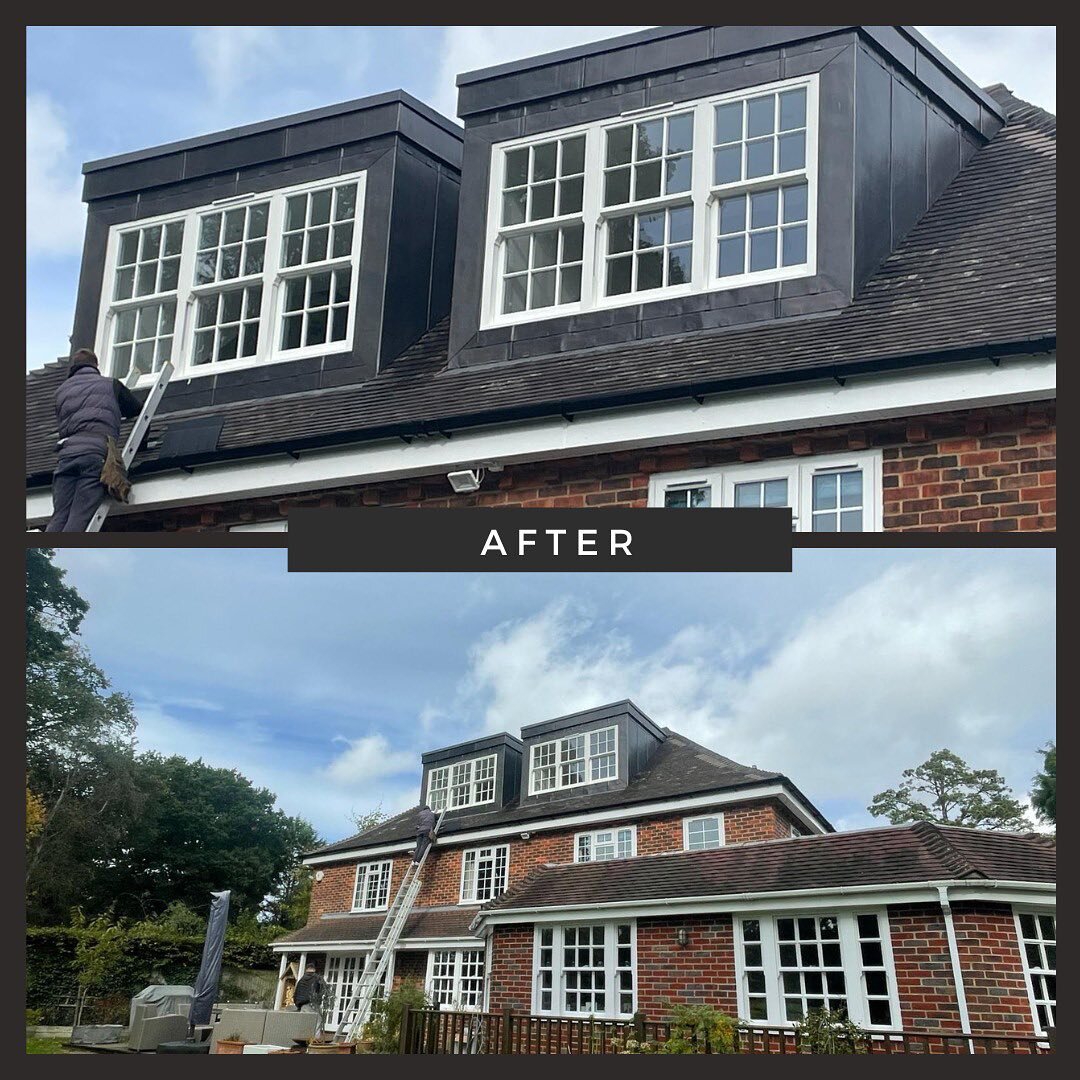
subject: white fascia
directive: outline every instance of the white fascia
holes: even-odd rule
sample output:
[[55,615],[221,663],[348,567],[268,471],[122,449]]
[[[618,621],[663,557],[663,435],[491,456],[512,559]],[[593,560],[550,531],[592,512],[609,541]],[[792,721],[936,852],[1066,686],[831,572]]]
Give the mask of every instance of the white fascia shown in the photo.
[[1056,884],[1015,881],[979,881],[977,885],[966,879],[956,880],[721,894],[705,897],[678,897],[621,902],[617,904],[571,904],[555,907],[518,907],[479,912],[471,928],[502,923],[541,922],[562,922],[570,919],[587,918],[596,921],[631,917],[642,918],[686,914],[777,912],[816,909],[846,909],[863,907],[868,904],[893,905],[916,903],[939,903],[941,888],[948,889],[951,900],[982,900],[1003,903],[1034,903],[1036,896],[1040,904],[1056,908]]
[[[740,437],[950,411],[1053,399],[1056,395],[1056,354],[1005,359],[998,366],[977,361],[882,375],[851,376],[842,387],[831,379],[781,388],[711,395],[700,404],[690,398],[646,406],[579,413],[571,422],[561,417],[457,431],[451,439],[384,440],[339,449],[303,452],[297,461],[285,454],[249,461],[196,467],[190,475],[180,470],[136,479],[129,504],[113,509],[118,514],[269,496],[434,475],[489,460],[503,465],[606,453],[664,445]],[[51,515],[51,492],[43,488],[27,494],[27,521],[39,523]]]
[[[477,830],[448,836],[445,843],[457,847],[500,838],[508,839],[525,831],[532,833],[561,829],[593,823],[597,827],[609,823],[638,819],[664,813],[736,803],[756,802],[774,797],[803,824],[816,834],[824,834],[825,830],[805,805],[778,782],[736,790],[662,801],[594,810],[590,812],[540,820],[525,820],[485,830]],[[415,846],[415,841],[394,843],[372,848],[360,848],[306,858],[302,864],[309,866],[347,861],[354,858],[370,859],[379,855],[411,851]]]
[[[275,953],[318,952],[322,953],[337,952],[352,952],[368,950],[374,945],[374,938],[363,940],[352,940],[272,943],[271,948]],[[395,947],[395,951],[439,949],[475,949],[483,945],[483,937],[471,937],[425,938],[402,938]]]

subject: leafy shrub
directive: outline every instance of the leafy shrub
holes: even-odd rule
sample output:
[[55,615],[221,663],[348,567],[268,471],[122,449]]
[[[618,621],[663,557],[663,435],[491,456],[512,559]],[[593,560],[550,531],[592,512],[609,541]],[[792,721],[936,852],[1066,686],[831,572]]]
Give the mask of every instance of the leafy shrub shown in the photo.
[[804,1020],[795,1026],[800,1052],[827,1055],[868,1054],[869,1035],[850,1020],[844,1010],[832,1011],[815,1009],[810,1011]]
[[431,1007],[430,1003],[422,987],[414,981],[405,981],[385,998],[377,998],[372,1004],[370,1016],[363,1031],[363,1038],[372,1041],[372,1053],[395,1054],[399,1051],[402,1016],[406,1005],[411,1009],[419,1010]]
[[669,1038],[657,1047],[657,1053],[674,1054],[734,1053],[736,1022],[709,1004],[674,1004],[669,1006],[671,1012]]

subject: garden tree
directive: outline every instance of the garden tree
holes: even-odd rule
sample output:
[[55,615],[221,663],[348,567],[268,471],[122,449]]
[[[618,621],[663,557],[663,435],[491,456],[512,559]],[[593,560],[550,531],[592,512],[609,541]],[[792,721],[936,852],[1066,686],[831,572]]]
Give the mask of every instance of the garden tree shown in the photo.
[[117,916],[145,917],[159,913],[177,900],[199,914],[206,907],[211,890],[231,889],[233,917],[259,913],[267,896],[280,895],[287,875],[297,863],[300,848],[314,846],[315,838],[311,827],[275,808],[275,794],[264,788],[258,788],[234,769],[212,767],[201,761],[149,753],[136,758],[136,784],[143,801],[141,813],[129,826],[107,872],[101,875],[97,903],[110,901]]
[[1021,830],[1030,827],[1021,806],[996,770],[974,769],[950,750],[935,751],[922,765],[904,771],[899,787],[876,794],[867,810],[875,817],[886,817],[893,825],[922,821],[990,829],[1010,829]]
[[302,927],[307,922],[312,886],[312,871],[300,861],[305,854],[320,846],[323,842],[309,823],[298,817],[287,818],[289,834],[287,844],[292,862],[282,873],[264,906],[264,914],[272,922],[290,930]]
[[1039,818],[1056,826],[1056,743],[1052,741],[1039,752],[1043,755],[1043,768],[1033,779],[1034,787],[1031,793],[1032,804]]
[[25,832],[26,844],[28,848],[31,843],[40,833],[44,825],[45,815],[45,807],[41,799],[30,790],[29,783],[26,784],[26,811]]
[[83,901],[91,882],[140,806],[133,780],[135,722],[129,697],[117,692],[74,637],[88,607],[75,590],[63,583],[63,572],[52,563],[52,552],[32,550],[27,553],[27,588],[26,747],[27,785],[39,809],[40,827],[28,840],[26,866],[27,913],[31,922],[64,918],[72,906]]
[[390,815],[382,809],[382,804],[378,803],[373,809],[362,812],[354,811],[349,815],[354,827],[356,836],[388,820]]

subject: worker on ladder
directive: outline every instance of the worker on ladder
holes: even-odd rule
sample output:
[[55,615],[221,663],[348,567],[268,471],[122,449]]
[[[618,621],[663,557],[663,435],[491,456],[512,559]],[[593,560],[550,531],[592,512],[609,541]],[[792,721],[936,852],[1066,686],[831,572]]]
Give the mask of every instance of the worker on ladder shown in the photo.
[[428,846],[434,841],[434,830],[437,820],[434,811],[425,803],[419,811],[416,822],[416,834],[417,840],[413,863],[420,863]]
[[67,376],[56,393],[55,401],[59,432],[59,460],[53,475],[53,513],[45,532],[84,532],[107,494],[122,491],[127,479],[116,446],[120,433],[121,419],[138,416],[141,408],[140,402],[122,382],[100,375],[97,356],[89,349],[81,348],[71,355]]

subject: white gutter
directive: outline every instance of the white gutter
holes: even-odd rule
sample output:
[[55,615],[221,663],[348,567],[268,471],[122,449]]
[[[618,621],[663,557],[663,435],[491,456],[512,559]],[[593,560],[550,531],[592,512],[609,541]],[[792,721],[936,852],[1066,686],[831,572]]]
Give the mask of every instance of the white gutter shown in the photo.
[[[443,847],[514,836],[524,832],[532,833],[555,830],[589,824],[599,825],[614,821],[633,820],[670,811],[675,812],[776,798],[808,828],[820,836],[826,833],[818,820],[801,801],[794,797],[782,784],[773,783],[704,795],[588,811],[578,814],[539,820],[528,819],[502,826],[446,835]],[[415,849],[415,840],[370,847],[350,849],[330,854],[312,856],[303,860],[303,865],[311,866],[345,861],[358,857],[368,858],[386,854],[403,853]]]
[[[375,939],[358,940],[303,941],[272,943],[271,948],[276,953],[294,953],[304,949],[310,952],[337,952],[360,951],[372,948]],[[457,937],[401,939],[395,947],[395,951],[432,949],[475,948],[482,937]]]
[[[560,417],[456,431],[452,438],[414,439],[407,445],[396,438],[330,450],[302,452],[297,461],[283,453],[274,457],[195,467],[191,474],[179,471],[136,478],[129,505],[114,507],[113,515],[137,512],[433,475],[487,460],[509,464],[600,454],[667,444],[729,438],[863,422],[886,418],[1051,399],[1056,396],[1056,354],[1003,359],[999,366],[977,361],[887,374],[851,376],[842,387],[830,380],[781,388],[710,395],[701,405],[689,398],[660,404],[581,413],[570,422]],[[51,493],[43,488],[27,494],[26,518],[35,524],[51,516]]]
[[[942,884],[937,888],[939,901],[944,918],[957,1003],[962,1033],[971,1036],[971,1026],[954,922],[951,906],[948,895],[948,884]],[[974,1046],[969,1040],[969,1053],[974,1053]]]
[[976,884],[966,879],[940,881],[812,888],[788,890],[752,891],[702,896],[508,908],[480,910],[470,926],[471,931],[481,923],[515,923],[531,916],[530,921],[559,921],[579,914],[596,916],[599,911],[614,917],[624,914],[648,917],[681,914],[714,913],[718,911],[775,910],[778,905],[810,901],[824,905],[854,907],[876,897],[880,902],[897,904],[940,899],[940,888],[964,889],[967,899],[991,898],[1000,902],[1027,902],[1033,894],[1056,898],[1056,883],[1008,881],[980,881]]

